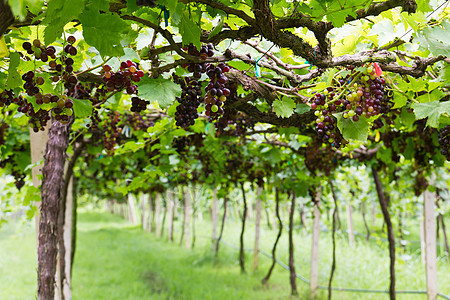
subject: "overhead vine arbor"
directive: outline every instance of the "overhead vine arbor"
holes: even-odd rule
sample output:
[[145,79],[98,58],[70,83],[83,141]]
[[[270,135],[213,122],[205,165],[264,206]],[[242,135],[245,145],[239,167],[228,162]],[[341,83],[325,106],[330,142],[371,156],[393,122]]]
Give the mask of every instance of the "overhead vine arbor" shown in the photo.
[[[321,176],[333,169],[324,163],[350,157],[369,160],[375,157],[390,171],[401,155],[415,161],[423,173],[442,164],[450,157],[450,105],[449,98],[450,72],[448,67],[450,51],[448,1],[400,0],[372,1],[278,1],[256,0],[252,1],[172,0],[149,1],[57,0],[0,0],[0,145],[3,166],[15,172],[19,181],[24,179],[23,168],[18,168],[17,128],[29,127],[36,132],[50,127],[43,171],[39,263],[39,299],[53,299],[57,244],[60,233],[57,229],[61,200],[66,192],[63,175],[67,149],[71,153],[81,144],[89,155],[120,155],[145,150],[137,159],[155,162],[149,169],[136,164],[141,172],[122,192],[141,186],[147,181],[177,170],[189,181],[193,171],[202,169],[196,165],[178,165],[181,156],[176,155],[174,138],[189,136],[189,143],[205,145],[198,155],[207,174],[219,173],[231,163],[230,156],[214,138],[237,135],[243,143],[267,144],[288,149],[304,157],[308,170],[313,161]],[[277,161],[277,152],[258,146],[246,153],[267,156]],[[129,140],[131,130],[135,139]]]

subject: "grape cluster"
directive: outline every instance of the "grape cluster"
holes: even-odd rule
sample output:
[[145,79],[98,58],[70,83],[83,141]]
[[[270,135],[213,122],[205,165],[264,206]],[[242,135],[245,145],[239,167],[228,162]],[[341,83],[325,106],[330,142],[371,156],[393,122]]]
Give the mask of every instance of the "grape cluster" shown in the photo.
[[50,58],[55,59],[56,57],[55,52],[56,54],[56,49],[52,46],[47,46],[49,47],[44,46],[39,39],[35,39],[32,43],[28,42],[24,42],[22,45],[23,49],[29,54],[34,56],[37,60],[41,60],[43,62],[47,62]]
[[102,78],[109,93],[115,90],[119,90],[126,89],[127,94],[136,94],[137,90],[137,86],[133,82],[139,82],[145,74],[142,70],[139,70],[137,64],[129,60],[125,62],[121,62],[120,69],[118,72],[112,72],[110,65],[104,65],[103,68],[104,73]]
[[229,66],[222,62],[221,62],[215,67],[211,63],[207,68],[207,74],[210,80],[210,81],[206,88],[206,94],[205,99],[206,107],[206,115],[213,119],[220,115],[224,113],[223,107],[222,107],[227,98],[230,94],[230,89],[225,86],[228,82],[228,78],[223,74],[230,70]]
[[[199,51],[193,44],[191,44],[183,48],[190,55],[194,56],[198,56],[202,60],[206,60],[207,57],[211,57],[214,56],[214,49],[212,44],[202,45]],[[205,66],[203,65],[199,67],[199,64],[198,64],[193,63],[189,64],[187,68],[189,72],[193,72],[194,74],[194,78],[199,79],[202,73],[206,71]]]
[[[329,87],[322,93],[315,94],[311,99],[311,106],[317,118],[315,128],[319,137],[323,142],[328,143],[337,148],[341,146],[344,141],[336,129],[335,120],[333,116],[334,113],[342,112],[343,119],[351,119],[357,123],[361,117],[369,118],[382,114],[386,114],[392,106],[392,96],[386,91],[386,80],[376,74],[374,66],[363,67],[356,69],[352,66],[350,66],[345,77],[336,79],[337,85],[333,87]],[[382,120],[378,118],[374,120],[374,127],[379,128],[383,126]]]
[[[230,67],[221,62],[216,65],[211,63],[202,62],[200,63],[193,63],[185,64],[182,66],[192,73],[192,78],[186,76],[184,80],[174,75],[174,81],[182,86],[183,92],[182,97],[177,99],[180,104],[177,108],[177,113],[175,118],[177,121],[177,126],[183,127],[187,127],[194,124],[195,120],[198,116],[197,109],[201,102],[205,101],[205,113],[209,121],[215,120],[224,113],[223,104],[231,94],[235,85],[228,82],[228,78],[223,74],[230,70]],[[183,48],[190,55],[197,56],[203,61],[214,55],[214,49],[212,44],[202,45],[199,51],[195,46],[191,44]],[[209,79],[209,81],[205,89],[206,93],[205,98],[201,97],[202,93],[200,79],[205,72]]]
[[69,98],[65,95],[63,95],[63,96],[59,98],[56,96],[52,96],[54,102],[55,100],[57,105],[52,111],[52,115],[54,116],[55,120],[59,121],[63,124],[67,124],[69,120],[69,117],[73,115],[73,100]]
[[446,157],[446,159],[450,161],[450,126],[448,125],[446,126],[440,130],[438,135],[440,148],[441,148],[440,153]]
[[28,72],[22,75],[22,80],[26,81],[25,82],[23,86],[28,96],[34,96],[40,94],[40,90],[38,86],[39,85],[43,85],[44,83],[44,78],[35,76],[35,72],[33,71],[28,71]]
[[120,121],[120,116],[119,112],[115,111],[113,112],[109,112],[108,116],[105,121],[103,125],[104,130],[104,134],[102,139],[104,148],[105,148],[107,153],[111,155],[114,154],[114,148],[117,143],[120,136],[121,130],[121,128],[117,125]]
[[186,155],[189,149],[190,143],[188,136],[183,136],[179,137],[173,138],[172,147],[175,148],[176,152],[182,156]]
[[150,103],[149,101],[143,100],[138,97],[133,97],[131,98],[132,102],[131,112],[136,112],[138,113],[145,110],[146,108]]
[[[44,85],[44,78],[36,75],[35,71],[29,71],[22,75],[22,78],[25,82],[23,86],[28,96],[34,96],[38,107],[36,112],[31,104],[27,100],[19,99],[15,101],[19,106],[18,111],[26,114],[30,118],[29,123],[35,132],[43,130],[47,122],[50,118],[48,111],[50,110],[55,119],[64,124],[68,123],[70,116],[73,115],[73,101],[66,95],[73,96],[75,93],[75,89],[78,83],[77,77],[73,73],[73,68],[74,60],[67,55],[73,56],[77,54],[77,49],[73,45],[76,41],[75,36],[69,36],[63,52],[57,58],[55,47],[51,46],[46,47],[36,38],[32,44],[28,42],[23,42],[23,48],[30,54],[34,54],[35,58],[46,62],[51,58],[48,64],[50,71],[53,71],[52,81],[56,83],[62,82],[65,88],[65,94],[61,96],[54,95],[50,93],[43,95],[39,86]],[[39,107],[44,104],[50,104],[45,107]]]
[[244,137],[247,132],[254,129],[255,123],[253,119],[249,117],[244,114],[233,109],[227,109],[224,113],[218,120],[215,125],[216,127],[216,132],[218,136],[239,136]]
[[174,80],[181,86],[182,90],[181,97],[177,97],[176,99],[179,103],[176,109],[175,115],[176,125],[180,127],[186,128],[192,125],[194,125],[195,121],[198,117],[197,109],[203,100],[201,87],[201,83],[196,80],[191,80],[189,77],[183,78],[178,77],[174,74]]
[[12,90],[5,90],[1,92],[0,93],[0,107],[7,107],[12,103],[14,102],[14,94]]

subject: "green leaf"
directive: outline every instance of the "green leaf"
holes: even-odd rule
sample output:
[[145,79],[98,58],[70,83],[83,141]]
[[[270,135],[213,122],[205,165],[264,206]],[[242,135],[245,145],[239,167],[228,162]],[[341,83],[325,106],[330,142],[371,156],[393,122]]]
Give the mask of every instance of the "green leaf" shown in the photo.
[[399,92],[395,91],[394,92],[394,104],[393,109],[404,107],[407,103],[408,98],[403,94]]
[[170,105],[175,101],[175,98],[181,96],[181,87],[170,80],[162,78],[152,79],[145,77],[140,81],[138,88],[140,97],[145,100],[152,101],[158,101],[161,108],[165,108]]
[[75,117],[80,118],[85,118],[91,115],[93,107],[91,102],[88,100],[73,99],[73,108],[75,116]]
[[10,61],[8,69],[8,77],[6,83],[7,84],[6,88],[9,89],[13,89],[22,85],[22,80],[20,75],[17,70],[20,62],[20,54],[17,52],[12,52],[10,55]]
[[342,113],[334,114],[337,119],[337,125],[343,137],[347,140],[352,139],[362,141],[366,141],[368,136],[370,124],[368,122],[366,118],[360,118],[359,121],[355,122],[351,119],[343,119]]
[[418,97],[417,100],[421,103],[427,102],[438,101],[443,95],[444,94],[443,91],[436,89],[430,93],[426,93]]
[[293,99],[289,98],[290,97],[283,96],[282,101],[278,100],[274,100],[273,105],[274,111],[278,117],[281,117],[286,118],[291,116],[296,105]]
[[414,114],[409,112],[408,113],[408,108],[404,107],[401,112],[400,118],[403,125],[409,129],[412,129],[413,124],[415,121],[416,120]]
[[386,19],[373,25],[373,26],[369,34],[369,36],[373,35],[377,35],[378,37],[378,45],[381,46],[386,44],[391,41],[393,41],[395,37],[394,30],[394,26],[393,26],[391,21]]
[[439,118],[442,113],[450,114],[450,102],[446,102],[432,101],[433,102],[418,103],[414,103],[412,107],[413,107],[416,118],[419,119],[428,118],[427,122],[427,126],[437,128],[439,124]]
[[42,22],[49,25],[44,29],[44,40],[47,45],[55,41],[56,39],[60,38],[65,25],[72,20],[77,18],[83,10],[85,6],[84,1],[74,0],[53,0],[48,3],[46,19]]
[[303,114],[311,110],[311,107],[304,103],[299,103],[301,104],[297,104],[295,111],[295,112],[299,114]]
[[210,38],[214,37],[216,35],[220,32],[221,32],[223,28],[223,24],[224,18],[222,17],[219,22],[217,26],[210,32],[209,37]]
[[97,49],[101,55],[108,56],[121,56],[125,54],[121,43],[122,38],[120,33],[125,33],[131,30],[130,26],[117,15],[107,14],[101,14],[97,11],[87,10],[81,14],[79,18],[83,26],[83,35],[87,43]]
[[200,38],[201,34],[201,30],[199,26],[189,18],[189,15],[187,11],[181,16],[181,21],[179,25],[180,33],[182,36],[182,40],[183,44],[187,45],[191,43],[199,49],[200,49],[201,45]]

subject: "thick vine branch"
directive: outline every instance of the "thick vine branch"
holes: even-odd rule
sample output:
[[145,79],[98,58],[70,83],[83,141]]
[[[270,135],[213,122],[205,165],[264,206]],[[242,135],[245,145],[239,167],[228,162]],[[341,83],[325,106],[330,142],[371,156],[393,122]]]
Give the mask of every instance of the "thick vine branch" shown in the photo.
[[223,3],[211,0],[181,0],[179,1],[185,4],[190,3],[201,3],[213,8],[218,9],[223,11],[229,15],[234,15],[240,18],[245,21],[250,25],[255,25],[255,19],[254,19],[241,10],[235,9],[225,5]]

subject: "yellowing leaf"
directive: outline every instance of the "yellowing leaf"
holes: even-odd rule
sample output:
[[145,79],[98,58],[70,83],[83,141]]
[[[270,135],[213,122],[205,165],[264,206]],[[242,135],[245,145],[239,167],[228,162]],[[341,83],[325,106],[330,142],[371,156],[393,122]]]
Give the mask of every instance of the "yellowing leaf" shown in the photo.
[[9,52],[6,44],[4,36],[2,35],[0,39],[0,58],[8,56]]

